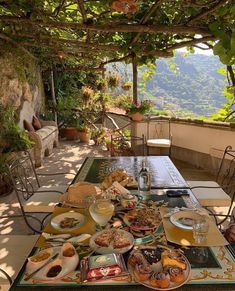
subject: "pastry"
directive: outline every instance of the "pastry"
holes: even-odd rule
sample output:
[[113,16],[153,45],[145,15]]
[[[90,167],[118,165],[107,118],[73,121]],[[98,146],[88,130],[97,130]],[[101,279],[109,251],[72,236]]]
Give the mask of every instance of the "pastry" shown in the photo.
[[155,248],[157,249],[150,248],[146,248],[141,250],[142,252],[142,253],[149,264],[151,264],[159,262],[161,259],[161,255],[164,250],[163,248]]
[[134,252],[136,253],[131,254],[131,256],[130,256],[128,261],[130,265],[134,267],[137,263],[139,265],[143,264],[143,263],[145,260],[142,254],[138,252]]
[[124,237],[122,233],[120,233],[116,232],[113,239],[113,248],[115,249],[127,247],[131,245],[130,240]]
[[104,230],[101,234],[96,237],[95,242],[98,246],[104,247],[108,247],[110,245],[111,241],[113,238],[113,232],[109,230],[105,231]]
[[170,284],[170,274],[169,276],[168,272],[163,271],[161,272],[157,272],[153,273],[150,279],[150,282],[151,286],[161,288],[168,288]]
[[181,268],[183,270],[185,270],[187,268],[187,264],[186,263],[180,255],[175,253],[176,252],[168,252],[169,251],[162,253],[162,254],[161,258],[163,267],[170,266],[175,266]]
[[148,280],[150,278],[152,271],[152,270],[148,265],[144,264],[137,264],[135,265],[134,274],[135,276],[138,281],[142,282]]
[[168,268],[168,272],[170,276],[170,280],[173,282],[175,282],[179,283],[184,281],[185,280],[185,276],[184,272],[181,268],[174,266],[172,266]]

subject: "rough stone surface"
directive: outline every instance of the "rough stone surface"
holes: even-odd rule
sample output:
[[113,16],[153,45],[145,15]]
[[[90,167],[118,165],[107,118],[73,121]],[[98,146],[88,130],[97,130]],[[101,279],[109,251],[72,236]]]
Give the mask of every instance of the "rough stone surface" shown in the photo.
[[[0,86],[1,92],[0,101],[4,106],[11,105],[15,107],[19,116],[20,112],[23,106],[23,102],[26,101],[30,102],[32,107],[34,111],[38,113],[42,111],[44,104],[44,93],[42,80],[41,76],[40,69],[37,65],[34,66],[36,71],[33,74],[33,81],[38,84],[31,84],[31,80],[22,80],[18,74],[17,67],[21,66],[22,70],[22,64],[17,64],[17,58],[14,58],[14,55],[9,54],[4,57],[3,55],[0,59]],[[25,64],[25,72],[27,69],[27,64]]]

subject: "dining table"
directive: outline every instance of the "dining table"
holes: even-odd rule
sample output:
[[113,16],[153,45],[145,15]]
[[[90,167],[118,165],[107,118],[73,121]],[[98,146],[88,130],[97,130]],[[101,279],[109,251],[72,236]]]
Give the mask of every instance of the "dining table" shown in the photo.
[[[125,170],[128,175],[135,177],[137,181],[143,160],[147,163],[149,171],[151,175],[151,189],[149,193],[140,198],[138,187],[133,187],[129,189],[130,193],[137,196],[144,205],[162,205],[168,209],[182,208],[187,209],[202,209],[201,205],[193,194],[188,185],[172,161],[168,156],[149,156],[145,157],[141,156],[123,157],[87,157],[80,168],[72,182],[73,185],[79,182],[86,182],[99,186],[107,175],[119,169]],[[174,242],[174,236],[172,241],[167,238],[165,226],[172,224],[165,220],[153,235],[135,239],[136,246],[141,245],[149,245],[153,246],[163,244],[171,248],[175,248],[184,254],[190,263],[191,271],[189,279],[184,285],[177,288],[177,290],[187,291],[204,290],[235,290],[235,255],[230,245],[226,243],[219,245],[210,245],[206,246],[194,245],[181,245]],[[90,291],[117,290],[142,291],[150,289],[134,281],[131,276],[127,276],[127,278],[122,280],[84,281],[78,279],[80,273],[79,264],[72,276],[67,276],[63,280],[55,281],[52,280],[48,281],[33,280],[25,281],[25,270],[27,263],[27,259],[10,289],[11,291],[16,290],[23,290],[27,291],[36,290],[76,290],[78,289]],[[94,222],[90,216],[88,209],[76,208],[62,203],[57,206],[52,214],[52,219],[62,213],[66,213],[69,211],[75,211],[87,217],[86,225],[82,227],[78,230],[77,234],[89,233],[93,236],[97,230]],[[54,235],[62,233],[54,229],[50,222],[49,222],[35,246],[32,250],[30,256],[36,253],[43,245],[45,238],[43,234]],[[169,190],[183,190],[185,194],[179,197],[171,197],[167,194]],[[180,230],[175,230],[175,240],[181,235]],[[127,261],[130,251],[123,255],[125,262]],[[169,290],[167,289],[155,289],[158,290]]]

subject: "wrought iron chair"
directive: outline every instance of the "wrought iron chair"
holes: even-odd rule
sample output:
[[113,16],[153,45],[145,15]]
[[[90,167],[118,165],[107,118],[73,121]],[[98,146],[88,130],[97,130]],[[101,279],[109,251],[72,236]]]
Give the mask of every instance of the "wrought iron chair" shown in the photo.
[[111,135],[111,140],[110,155],[113,156],[133,156],[140,155],[144,156],[145,152],[144,151],[144,135],[141,136],[143,137],[132,136],[128,137],[122,136],[115,137]]
[[235,150],[233,150],[231,146],[227,146],[224,151],[216,177],[216,181],[187,181],[192,191],[201,204],[202,206],[209,207],[213,207],[217,206],[222,207],[228,207],[227,215],[217,214],[219,215],[212,214],[216,217],[217,215],[225,218],[216,224],[220,225],[228,218],[232,208],[235,195]]
[[154,148],[159,150],[162,149],[168,149],[169,156],[171,155],[171,151],[172,139],[171,129],[170,120],[163,119],[159,118],[148,118],[147,123],[147,136],[146,143],[147,151],[147,155],[149,155],[149,152],[150,148]]
[[[37,233],[40,233],[43,226],[45,220],[51,212],[53,212],[55,205],[59,203],[61,194],[65,193],[69,185],[49,186],[41,186],[39,182],[38,176],[35,170],[32,159],[29,152],[23,152],[22,154],[15,157],[8,162],[8,171],[12,182],[13,188],[20,206],[21,215],[13,215],[9,217],[16,217],[23,216],[24,221],[30,229]],[[40,223],[40,231],[31,225],[29,221],[30,218]],[[45,217],[41,220],[34,215],[37,213],[46,213]],[[8,217],[10,216],[1,216],[1,218]],[[55,173],[56,175],[65,173]]]

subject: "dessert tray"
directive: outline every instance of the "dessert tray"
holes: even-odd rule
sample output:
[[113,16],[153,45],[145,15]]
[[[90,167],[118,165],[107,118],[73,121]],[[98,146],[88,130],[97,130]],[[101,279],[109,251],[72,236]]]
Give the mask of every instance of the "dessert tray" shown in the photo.
[[114,229],[108,229],[99,232],[93,235],[90,240],[90,248],[92,249],[97,253],[102,254],[106,254],[115,253],[122,254],[128,251],[133,247],[134,243],[134,237],[128,232],[124,230]]
[[141,247],[133,251],[128,259],[128,268],[134,279],[141,284],[149,288],[156,290],[170,290],[175,289],[181,286],[187,282],[189,278],[191,268],[189,263],[187,259],[181,252],[167,248],[163,246],[159,246],[155,247]]

